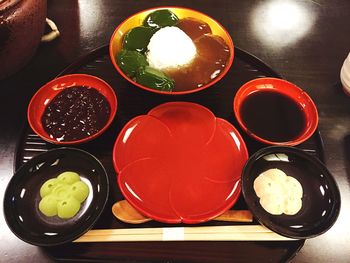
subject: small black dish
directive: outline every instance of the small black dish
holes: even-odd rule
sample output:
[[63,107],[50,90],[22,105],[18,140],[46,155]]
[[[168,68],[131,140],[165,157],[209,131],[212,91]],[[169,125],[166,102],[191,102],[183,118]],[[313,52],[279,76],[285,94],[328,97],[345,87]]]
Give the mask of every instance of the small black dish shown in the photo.
[[[109,187],[109,181],[105,170],[101,163],[92,155],[82,150],[71,148],[57,148],[34,157],[18,169],[11,179],[5,192],[4,203],[4,213],[6,222],[13,233],[18,237],[24,241],[31,244],[41,246],[53,246],[73,241],[82,235],[90,229],[99,217],[103,210],[108,199]],[[38,206],[41,199],[40,194],[40,189],[43,183],[47,180],[55,177],[64,171],[73,171],[78,173],[83,181],[88,185],[90,190],[89,195],[82,205],[80,211],[73,217],[69,219],[61,219],[57,216],[51,217],[47,217],[39,211]]]
[[[340,194],[336,183],[329,171],[317,158],[310,155],[297,148],[282,146],[272,146],[260,150],[250,157],[243,170],[242,175],[242,190],[245,201],[256,219],[263,225],[275,232],[284,236],[297,239],[304,239],[314,237],[327,231],[335,222],[338,216],[340,209]],[[261,205],[253,187],[254,181],[262,172],[272,168],[277,168],[298,180],[303,187],[302,206],[301,210],[295,215],[273,215],[267,212]]]

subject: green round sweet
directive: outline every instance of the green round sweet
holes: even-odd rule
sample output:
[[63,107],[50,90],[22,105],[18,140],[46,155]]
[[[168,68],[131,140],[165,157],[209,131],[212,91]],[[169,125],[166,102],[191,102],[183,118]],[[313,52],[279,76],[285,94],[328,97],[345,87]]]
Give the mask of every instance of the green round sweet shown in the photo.
[[52,191],[51,196],[53,196],[58,201],[64,200],[70,197],[71,196],[69,188],[70,188],[70,185],[62,183],[60,183],[56,185]]
[[87,184],[82,181],[79,181],[70,186],[70,192],[80,203],[84,202],[87,197],[88,197],[89,193],[89,189],[87,185]]
[[143,52],[147,51],[147,47],[154,32],[150,27],[138,26],[140,27],[137,27],[133,28],[126,33],[123,39],[123,49],[134,51]]
[[80,202],[73,197],[70,197],[70,198],[63,200],[59,201],[57,205],[57,209],[58,217],[62,218],[63,219],[67,219],[72,217],[76,215],[80,209]]
[[116,57],[117,63],[120,68],[126,75],[130,77],[134,77],[138,69],[140,68],[148,65],[148,62],[145,56],[145,55],[142,54],[136,51],[132,51],[124,49],[120,51]]
[[69,171],[68,171],[60,174],[57,178],[59,180],[63,183],[70,184],[72,184],[78,181],[80,181],[80,177],[78,173]]
[[141,68],[137,73],[136,78],[136,82],[144,86],[154,89],[162,91],[172,91],[174,87],[174,80],[161,71],[147,66],[148,67]]
[[40,202],[39,205],[39,209],[44,215],[49,217],[57,215],[58,211],[57,210],[57,202],[56,198],[50,195],[47,195],[49,196],[45,196]]
[[56,186],[58,181],[57,178],[53,178],[48,180],[41,186],[40,190],[40,194],[41,198],[42,198],[50,194],[55,186]]
[[157,29],[168,26],[172,26],[176,25],[179,20],[179,19],[174,13],[167,9],[160,9],[162,10],[158,10],[151,13],[144,19],[143,24],[145,26],[151,27],[152,28]]
[[44,215],[49,216],[53,216],[57,215],[63,219],[67,219],[72,217],[76,215],[80,209],[81,202],[85,200],[89,194],[89,189],[87,185],[81,180],[79,175],[74,172],[68,171],[60,174],[57,178],[53,178],[48,180],[44,183],[40,189],[40,195],[42,198],[39,204],[39,209]]

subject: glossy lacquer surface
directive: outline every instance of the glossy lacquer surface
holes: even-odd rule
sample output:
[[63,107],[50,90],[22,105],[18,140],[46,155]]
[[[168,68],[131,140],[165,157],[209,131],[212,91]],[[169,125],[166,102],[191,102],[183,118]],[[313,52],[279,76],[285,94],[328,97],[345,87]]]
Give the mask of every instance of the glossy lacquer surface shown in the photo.
[[183,102],[170,102],[155,107],[145,115],[136,117],[126,124],[117,138],[113,152],[114,165],[118,175],[119,186],[126,199],[146,215],[158,221],[170,223],[195,223],[204,222],[219,215],[231,207],[238,198],[240,193],[240,178],[243,167],[248,157],[247,149],[243,140],[237,130],[228,122],[220,118],[216,118],[210,110],[198,104]]

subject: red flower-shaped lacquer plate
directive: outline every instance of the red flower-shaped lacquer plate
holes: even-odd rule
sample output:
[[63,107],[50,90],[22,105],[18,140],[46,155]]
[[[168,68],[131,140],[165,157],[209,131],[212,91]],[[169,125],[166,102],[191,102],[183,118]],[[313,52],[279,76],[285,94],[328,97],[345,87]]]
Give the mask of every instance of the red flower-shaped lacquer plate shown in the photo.
[[114,166],[118,174],[118,184],[125,198],[142,213],[157,221],[168,223],[198,223],[207,221],[219,215],[230,208],[239,197],[241,172],[248,157],[247,149],[243,140],[235,128],[228,122],[215,116],[211,111],[201,105],[185,102],[171,102],[157,106],[146,115],[136,117],[126,124],[119,135],[115,143],[113,153]]

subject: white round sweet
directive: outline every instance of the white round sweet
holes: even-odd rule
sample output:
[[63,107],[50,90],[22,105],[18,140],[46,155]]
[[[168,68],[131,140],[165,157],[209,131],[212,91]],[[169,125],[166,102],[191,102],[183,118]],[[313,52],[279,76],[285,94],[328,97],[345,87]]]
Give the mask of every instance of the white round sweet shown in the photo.
[[148,45],[147,59],[151,67],[161,70],[179,67],[189,64],[196,56],[196,48],[192,40],[187,34],[177,27],[172,26],[170,27],[164,27],[159,30],[152,36]]
[[287,176],[284,172],[279,169],[273,168],[275,169],[270,169],[262,173],[254,180],[253,187],[257,196],[260,198],[260,204],[265,210],[271,214],[276,215],[286,214],[287,215],[294,215],[298,213],[302,207],[302,203],[303,189],[299,181],[293,177]]

